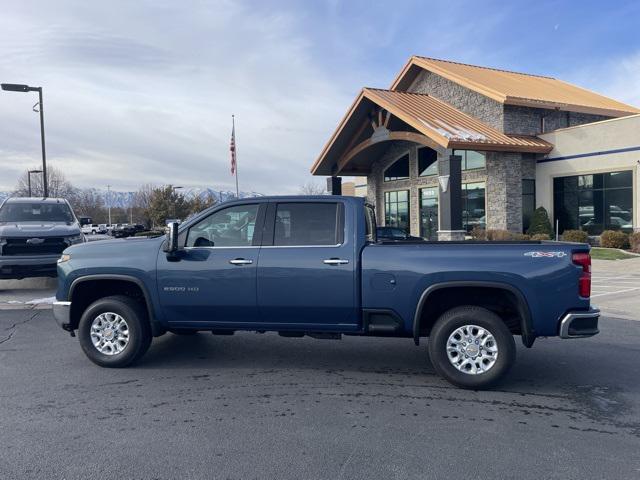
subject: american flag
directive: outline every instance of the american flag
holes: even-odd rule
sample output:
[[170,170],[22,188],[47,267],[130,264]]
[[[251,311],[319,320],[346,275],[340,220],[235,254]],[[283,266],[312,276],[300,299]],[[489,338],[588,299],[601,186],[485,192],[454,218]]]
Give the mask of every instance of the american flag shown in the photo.
[[231,161],[231,174],[235,176],[237,164],[236,163],[236,153],[235,132],[235,125],[233,125],[232,130],[230,145]]

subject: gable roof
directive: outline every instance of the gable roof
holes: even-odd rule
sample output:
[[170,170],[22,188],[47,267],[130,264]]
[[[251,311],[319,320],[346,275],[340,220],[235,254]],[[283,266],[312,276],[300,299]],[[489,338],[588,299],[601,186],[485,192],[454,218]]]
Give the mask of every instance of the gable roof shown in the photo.
[[[429,95],[370,88],[364,88],[358,96],[312,167],[311,172],[316,175],[361,174],[369,167],[363,155],[359,155],[367,148],[376,147],[388,140],[414,140],[419,137],[424,143],[436,149],[465,149],[487,151],[501,151],[547,153],[554,147],[547,142],[536,137],[505,134],[458,110],[448,104]],[[371,111],[387,111],[394,119],[388,130],[386,120],[383,134],[379,137],[371,135],[377,132],[371,122]]]
[[429,71],[471,90],[504,104],[553,109],[617,117],[640,113],[639,109],[588,90],[551,77],[520,73],[418,56],[412,56],[392,84],[391,90],[406,90],[422,70]]

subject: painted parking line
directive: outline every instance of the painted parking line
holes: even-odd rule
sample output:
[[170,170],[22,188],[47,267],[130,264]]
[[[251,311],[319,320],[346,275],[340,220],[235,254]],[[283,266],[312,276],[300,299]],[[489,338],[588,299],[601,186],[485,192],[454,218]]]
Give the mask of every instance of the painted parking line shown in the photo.
[[640,290],[640,287],[635,287],[637,288],[632,288],[610,292],[599,293],[593,294],[592,293],[591,298],[604,296],[611,295],[615,295]]

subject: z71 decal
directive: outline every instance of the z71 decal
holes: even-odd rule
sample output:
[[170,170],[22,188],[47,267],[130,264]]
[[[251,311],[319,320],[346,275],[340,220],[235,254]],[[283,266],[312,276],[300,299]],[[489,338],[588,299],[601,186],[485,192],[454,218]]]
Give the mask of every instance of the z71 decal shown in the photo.
[[533,258],[537,258],[544,257],[551,258],[555,257],[560,258],[564,257],[567,255],[565,252],[559,251],[549,251],[547,252],[543,251],[535,251],[531,252],[527,252],[523,254],[526,256],[529,256]]

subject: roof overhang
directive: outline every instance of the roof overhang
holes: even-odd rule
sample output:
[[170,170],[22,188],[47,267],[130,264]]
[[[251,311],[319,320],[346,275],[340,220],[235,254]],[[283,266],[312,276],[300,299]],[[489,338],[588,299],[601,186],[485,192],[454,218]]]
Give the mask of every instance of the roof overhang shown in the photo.
[[[640,113],[640,109],[551,77],[537,76],[473,66],[416,56],[412,56],[394,80],[390,89],[396,91],[406,91],[421,72],[426,70],[503,104],[583,113],[615,117],[620,117]],[[479,78],[485,77],[486,81],[480,82],[455,70],[452,66],[480,72]],[[509,93],[509,88],[532,94],[528,96]],[[552,100],[553,97],[562,97],[565,101]],[[545,92],[552,92],[548,97]]]
[[526,136],[506,135],[463,113],[448,104],[428,95],[365,88],[358,95],[312,167],[311,172],[315,175],[367,175],[372,162],[383,154],[390,141],[405,141],[427,146],[441,152],[451,149],[540,153],[549,153],[554,146],[539,138]]

